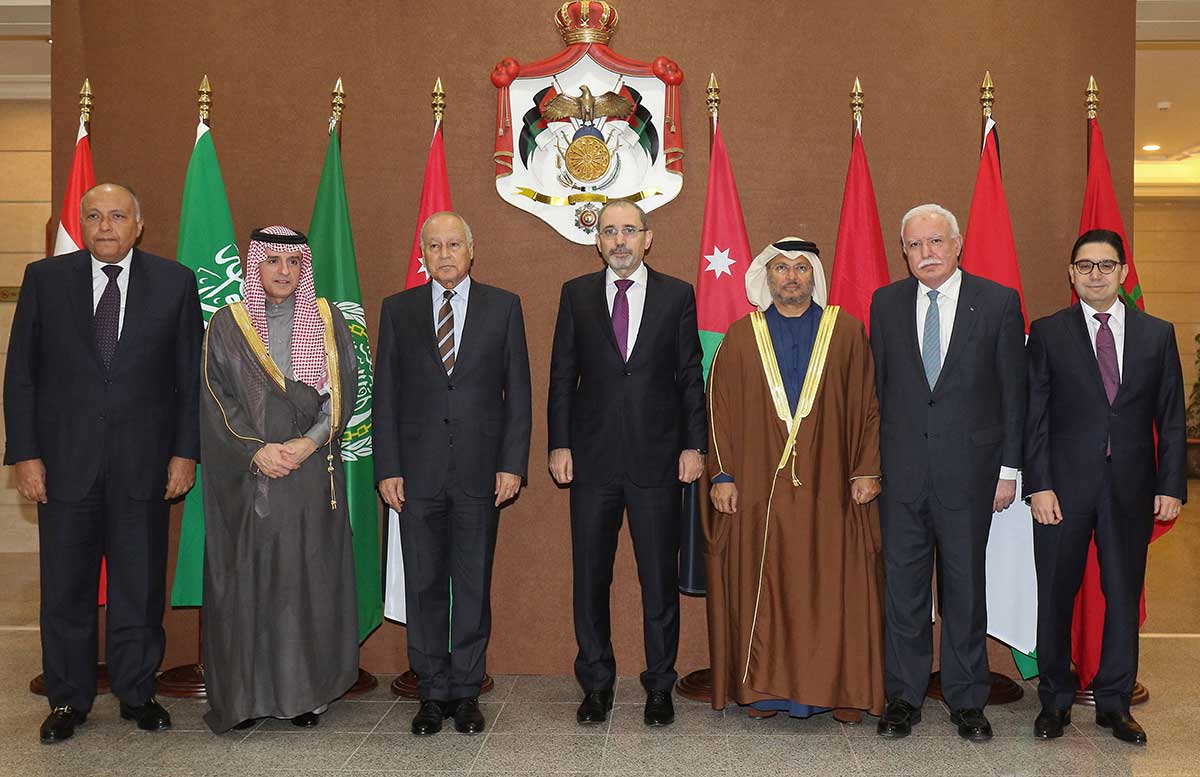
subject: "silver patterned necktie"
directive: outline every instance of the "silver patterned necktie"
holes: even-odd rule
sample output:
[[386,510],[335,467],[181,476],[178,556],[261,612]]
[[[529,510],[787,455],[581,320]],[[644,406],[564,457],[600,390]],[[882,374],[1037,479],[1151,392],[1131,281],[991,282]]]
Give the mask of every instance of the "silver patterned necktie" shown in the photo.
[[446,289],[443,293],[444,300],[439,311],[437,333],[439,354],[447,374],[451,374],[454,368],[455,360],[454,321],[451,300],[456,293],[452,290]]
[[940,313],[937,299],[939,295],[938,290],[930,290],[927,294],[930,302],[924,322],[922,352],[922,359],[928,383],[931,390],[935,387],[940,373],[941,365],[940,330]]

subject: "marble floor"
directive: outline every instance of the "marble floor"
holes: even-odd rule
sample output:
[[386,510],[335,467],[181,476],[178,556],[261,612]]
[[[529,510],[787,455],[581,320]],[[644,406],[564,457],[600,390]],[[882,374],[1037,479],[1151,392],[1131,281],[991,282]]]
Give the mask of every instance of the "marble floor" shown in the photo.
[[155,775],[172,777],[260,775],[318,777],[333,775],[482,775],[486,774],[665,775],[996,775],[1119,776],[1200,775],[1200,745],[1191,716],[1200,693],[1200,602],[1194,569],[1200,548],[1200,484],[1193,480],[1191,505],[1168,539],[1152,549],[1148,597],[1151,612],[1142,637],[1140,679],[1151,690],[1152,700],[1134,711],[1149,733],[1150,744],[1143,748],[1122,744],[1094,724],[1090,709],[1077,707],[1067,737],[1051,742],[1036,741],[1029,735],[1038,704],[1031,684],[1020,702],[987,709],[997,735],[991,743],[971,744],[958,739],[943,706],[931,700],[924,707],[925,718],[909,739],[891,743],[875,737],[873,717],[858,726],[844,726],[826,715],[806,720],[752,720],[732,709],[721,713],[676,697],[677,722],[669,728],[649,730],[641,723],[642,692],[634,677],[619,680],[616,707],[607,725],[584,728],[573,722],[579,689],[570,677],[498,676],[495,690],[482,698],[487,732],[468,738],[448,728],[437,736],[417,739],[407,731],[416,704],[395,699],[387,689],[393,677],[380,676],[380,688],[362,698],[334,703],[316,729],[300,730],[285,721],[266,721],[249,731],[213,736],[201,721],[204,702],[166,700],[175,722],[172,731],[149,735],[120,720],[114,698],[101,696],[89,720],[70,742],[43,747],[36,731],[46,712],[45,700],[28,693],[28,680],[40,670],[39,635],[36,629],[37,569],[34,554],[0,554],[0,777]]

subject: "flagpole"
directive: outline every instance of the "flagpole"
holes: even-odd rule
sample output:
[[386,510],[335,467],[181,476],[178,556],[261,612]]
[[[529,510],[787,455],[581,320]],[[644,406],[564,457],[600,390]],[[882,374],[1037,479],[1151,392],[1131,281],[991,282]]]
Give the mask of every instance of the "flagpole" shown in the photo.
[[[162,672],[157,679],[157,692],[166,697],[195,699],[207,697],[203,658],[203,607],[197,607],[197,659],[196,663],[180,665]],[[197,90],[197,98],[199,122],[210,127],[211,98],[212,90],[207,74],[203,74],[201,82]]]
[[[1092,142],[1092,122],[1098,118],[1100,98],[1100,91],[1094,75],[1090,75],[1085,92],[1086,119],[1085,123],[1086,143],[1085,166],[1085,180],[1090,168],[1090,162]],[[1074,704],[1090,706],[1095,706],[1095,697],[1091,688],[1079,688],[1078,676],[1074,668],[1071,674],[1075,677],[1077,689]],[[1149,690],[1135,676],[1135,681],[1131,699],[1131,705],[1139,705],[1148,701],[1150,696]]]
[[[418,687],[419,677],[411,667],[394,679],[390,686],[391,691],[398,696],[406,698],[420,698]],[[446,106],[445,91],[440,77],[437,77],[431,93],[431,100],[430,105],[434,118],[433,137],[435,137],[443,121]],[[481,682],[480,694],[486,694],[494,689],[494,680],[489,674],[485,673]],[[385,521],[389,514],[385,505]]]
[[[677,681],[676,690],[682,696],[694,701],[711,702],[713,685],[712,670],[710,666],[695,670],[683,676]],[[686,522],[692,521],[695,513],[704,509],[703,501],[707,499],[707,489],[701,489],[699,480],[682,487],[681,512],[681,519]],[[710,161],[712,147],[716,134],[721,99],[719,85],[714,72],[710,72],[710,76],[706,89],[706,105],[711,117],[710,126]]]
[[[93,103],[92,92],[89,79],[85,76],[79,94],[80,121],[90,137],[90,122]],[[106,663],[101,660],[97,662],[96,689],[98,694],[104,694],[111,691]],[[46,228],[46,256],[54,255],[54,248],[57,230],[57,225],[52,214]],[[30,681],[29,688],[32,693],[43,696],[47,695],[44,674],[40,673]],[[59,220],[63,217],[60,213]]]

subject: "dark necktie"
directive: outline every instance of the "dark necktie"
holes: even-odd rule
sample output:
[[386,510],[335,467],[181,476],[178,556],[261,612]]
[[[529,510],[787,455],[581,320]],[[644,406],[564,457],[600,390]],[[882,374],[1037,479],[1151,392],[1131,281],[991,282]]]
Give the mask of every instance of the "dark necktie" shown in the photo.
[[448,375],[453,372],[455,361],[454,323],[453,310],[451,306],[451,300],[456,293],[452,290],[446,289],[443,293],[444,300],[439,310],[438,319],[437,335],[439,352],[444,367]]
[[1111,313],[1095,313],[1094,318],[1100,322],[1096,337],[1096,353],[1103,384],[1107,398],[1111,407],[1115,400],[1120,384],[1120,375],[1114,335],[1108,323]]
[[109,279],[96,307],[94,315],[94,323],[95,341],[104,366],[108,368],[115,352],[119,334],[119,324],[121,301],[121,295],[117,279],[123,268],[117,265],[109,265],[101,268]]
[[627,291],[634,281],[627,279],[620,279],[615,281],[618,290],[614,299],[612,311],[612,323],[614,335],[622,358],[627,360],[627,352],[629,325],[629,305]]

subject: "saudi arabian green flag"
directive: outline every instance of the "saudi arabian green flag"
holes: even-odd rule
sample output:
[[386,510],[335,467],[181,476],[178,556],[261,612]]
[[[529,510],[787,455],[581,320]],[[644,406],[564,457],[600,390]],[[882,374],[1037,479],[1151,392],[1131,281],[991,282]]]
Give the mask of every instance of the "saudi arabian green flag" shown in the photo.
[[[241,299],[242,281],[240,258],[222,176],[209,127],[200,121],[185,181],[179,226],[177,260],[192,270],[196,275],[203,318],[206,326],[213,313],[221,307]],[[171,603],[173,607],[202,605],[205,537],[201,469],[197,466],[195,485],[186,498]]]
[[341,455],[345,466],[348,510],[351,524],[357,593],[359,633],[360,642],[382,623],[382,585],[380,567],[378,502],[375,489],[372,450],[372,363],[358,276],[350,219],[343,175],[339,133],[335,127],[331,133],[307,237],[312,251],[315,288],[318,297],[324,297],[342,313],[353,337],[357,356],[358,380],[354,410],[342,438]]

